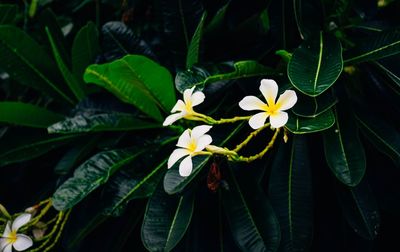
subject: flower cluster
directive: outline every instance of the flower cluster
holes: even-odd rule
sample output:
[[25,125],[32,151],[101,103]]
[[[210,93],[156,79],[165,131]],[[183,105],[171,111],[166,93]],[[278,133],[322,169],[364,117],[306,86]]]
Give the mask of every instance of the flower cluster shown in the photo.
[[[216,154],[228,156],[229,160],[250,162],[263,156],[272,146],[280,130],[288,121],[288,113],[286,111],[293,107],[297,101],[297,96],[294,90],[287,90],[278,97],[278,85],[274,80],[268,79],[262,79],[259,89],[266,102],[255,96],[245,96],[239,103],[239,107],[246,111],[261,111],[254,115],[250,116],[216,120],[206,115],[194,111],[193,107],[199,105],[205,100],[205,96],[203,92],[199,91],[194,92],[195,87],[185,90],[183,94],[183,100],[178,100],[176,104],[171,111],[173,113],[166,118],[163,125],[168,126],[181,119],[200,121],[210,124],[215,124],[230,123],[242,120],[248,120],[249,126],[255,130],[246,139],[233,150],[211,145],[212,141],[212,137],[207,134],[213,126],[201,125],[184,131],[180,137],[176,145],[178,148],[173,151],[168,160],[168,168],[170,168],[178,161],[183,158],[179,166],[179,174],[185,177],[190,175],[193,168],[192,157],[199,155],[209,155]],[[237,152],[250,141],[249,140],[269,125],[275,132],[265,149],[256,155],[249,157],[238,156]],[[269,117],[269,123],[266,122]],[[284,138],[287,138],[286,133]]]

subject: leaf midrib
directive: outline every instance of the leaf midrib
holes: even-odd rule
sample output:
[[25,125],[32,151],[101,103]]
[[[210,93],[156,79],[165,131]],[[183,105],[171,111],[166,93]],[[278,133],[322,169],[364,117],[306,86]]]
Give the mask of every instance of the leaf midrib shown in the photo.
[[323,53],[323,36],[321,31],[320,34],[320,41],[319,45],[320,45],[319,55],[317,68],[315,77],[314,81],[313,92],[316,93],[317,85],[320,72],[321,68],[322,59]]

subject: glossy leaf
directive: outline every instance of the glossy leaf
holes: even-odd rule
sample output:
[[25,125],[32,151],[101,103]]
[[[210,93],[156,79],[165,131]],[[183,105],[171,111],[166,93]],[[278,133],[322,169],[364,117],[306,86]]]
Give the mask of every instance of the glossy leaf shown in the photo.
[[193,195],[188,194],[181,196],[171,196],[165,193],[161,182],[158,187],[148,202],[142,227],[142,240],[146,248],[150,251],[170,251],[177,245],[184,235],[190,223],[193,213],[194,203],[194,199]]
[[90,115],[78,115],[74,117],[65,119],[65,120],[56,123],[48,127],[48,132],[52,134],[55,133],[64,133],[71,134],[69,133],[92,132],[115,131],[122,131],[135,130],[157,128],[162,127],[158,124],[152,123],[135,118],[133,115],[125,113],[116,113],[106,113]]
[[337,103],[337,98],[330,92],[328,91],[316,97],[312,97],[299,93],[297,94],[298,100],[296,104],[292,110],[295,115],[302,117],[315,117],[325,112],[331,108]]
[[395,29],[393,30],[380,32],[368,37],[367,39],[362,39],[354,48],[350,50],[344,55],[345,63],[348,64],[354,64],[363,62],[368,61],[377,60],[383,58],[400,53],[400,29]]
[[169,111],[174,105],[176,101],[173,85],[172,77],[168,70],[149,59],[143,56],[137,55],[129,55],[113,62],[99,65],[95,64],[88,67],[85,72],[84,79],[87,83],[93,83],[105,88],[123,101],[132,104],[151,117],[159,121],[164,120],[160,112],[159,107],[163,108],[165,111]]
[[0,25],[9,24],[13,24],[15,21],[18,9],[17,10],[17,5],[11,4],[0,4]]
[[231,80],[244,78],[261,76],[272,75],[276,74],[275,70],[268,67],[264,66],[259,63],[255,61],[241,61],[237,62],[227,62],[207,67],[201,67],[193,66],[192,68],[182,72],[178,72],[175,79],[175,85],[179,92],[183,93],[185,89],[189,89],[195,86],[200,90],[203,90],[206,86],[211,85],[214,83]]
[[294,136],[292,143],[281,144],[273,162],[269,183],[269,193],[272,205],[277,215],[281,228],[281,251],[308,251],[312,240],[313,224],[313,208],[311,172],[307,142],[305,136]]
[[199,62],[201,40],[203,35],[203,27],[207,16],[207,12],[204,12],[194,33],[189,45],[187,54],[186,63],[186,68],[190,68],[191,67],[195,64]]
[[335,110],[335,125],[329,129],[323,132],[325,156],[329,167],[338,180],[348,186],[355,186],[359,184],[365,173],[366,169],[366,159],[364,149],[358,135],[358,130],[353,113],[353,112],[344,106],[338,106]]
[[228,2],[219,9],[211,19],[209,23],[206,25],[205,29],[205,33],[211,33],[216,31],[221,28],[228,8],[230,4],[230,0]]
[[253,183],[240,184],[240,183],[231,170],[228,171],[227,181],[229,185],[229,190],[222,190],[222,197],[224,209],[233,237],[242,251],[277,251],[279,246],[280,237],[279,224],[274,212],[266,196],[258,186],[257,184]]
[[340,41],[331,35],[320,32],[318,36],[309,37],[311,38],[305,41],[295,50],[291,59],[288,65],[288,76],[291,82],[298,90],[307,95],[314,97],[319,95],[324,92],[336,82],[343,68],[342,51]]
[[297,116],[293,114],[289,114],[289,118],[287,123],[285,126],[289,131],[295,134],[302,134],[313,133],[326,130],[333,126],[335,122],[335,118],[334,114],[331,109],[330,109],[317,116],[312,118],[302,117]]
[[320,10],[318,1],[308,0],[293,0],[295,18],[298,30],[300,34],[301,38],[307,40],[311,36],[317,32],[321,30],[322,16],[322,7]]
[[53,112],[41,107],[32,104],[19,102],[8,102],[0,102],[0,122],[2,123],[13,124],[23,126],[38,128],[46,128],[50,125],[56,122],[64,119],[64,116]]
[[54,73],[58,73],[52,60],[46,53],[39,44],[32,39],[23,31],[16,27],[7,25],[4,25],[0,27],[0,66],[11,75],[10,76],[22,84],[32,87],[55,97],[60,98],[72,104],[75,103],[63,90],[55,80]]
[[119,169],[123,166],[133,161],[141,152],[132,153],[132,152],[124,150],[113,150],[101,152],[95,155],[78,167],[75,171],[73,177],[68,179],[60,186],[58,188],[52,197],[52,203],[55,208],[60,211],[63,211],[71,208],[84,199],[89,194],[101,185],[107,182],[110,177]]

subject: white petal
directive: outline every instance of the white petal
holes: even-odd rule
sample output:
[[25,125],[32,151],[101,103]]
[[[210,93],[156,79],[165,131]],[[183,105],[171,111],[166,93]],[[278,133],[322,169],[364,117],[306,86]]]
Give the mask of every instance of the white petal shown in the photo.
[[171,113],[173,113],[179,111],[185,111],[186,105],[185,107],[185,103],[181,100],[179,99],[173,108],[172,107]]
[[27,249],[33,245],[33,241],[32,240],[29,236],[22,234],[17,234],[17,239],[13,244],[14,248],[18,251],[22,251]]
[[205,97],[204,93],[200,91],[198,91],[194,93],[191,97],[192,107],[193,107],[200,104],[204,101]]
[[258,98],[254,96],[247,96],[243,98],[239,103],[240,108],[247,111],[258,110],[264,110],[264,106],[266,106],[267,105]]
[[195,86],[194,86],[190,89],[186,89],[183,94],[183,96],[185,104],[191,103],[192,95],[193,92],[195,88]]
[[260,112],[250,118],[249,123],[249,124],[253,129],[257,129],[260,128],[265,125],[265,122],[268,116],[268,113],[264,112]]
[[286,90],[279,98],[277,102],[277,106],[279,107],[279,110],[285,110],[289,109],[293,107],[297,101],[297,96],[295,91],[291,90]]
[[185,112],[181,112],[181,113],[172,114],[170,115],[164,120],[163,125],[164,126],[168,126],[172,124],[176,121],[184,117],[186,113]]
[[182,177],[186,177],[190,175],[192,171],[193,166],[191,156],[189,156],[182,160],[182,162],[180,164],[179,169],[179,173]]
[[2,252],[12,252],[12,245],[10,242],[4,249]]
[[178,160],[185,156],[190,154],[188,150],[180,148],[179,149],[175,149],[171,154],[168,160],[168,169],[172,167]]
[[20,215],[14,220],[14,221],[12,225],[12,231],[16,231],[15,232],[21,227],[29,222],[31,218],[31,214],[25,213]]
[[202,151],[207,145],[211,144],[212,140],[212,137],[209,135],[204,135],[202,136],[198,139],[197,144],[195,151],[195,152]]
[[191,138],[193,139],[197,139],[202,136],[209,131],[212,127],[213,126],[205,125],[199,125],[201,126],[197,126],[192,129],[191,134]]
[[274,80],[270,79],[264,79],[262,80],[261,81],[260,90],[262,94],[266,100],[269,106],[270,106],[276,103],[275,102],[278,92],[278,86],[276,82]]
[[190,133],[191,131],[190,129],[186,129],[179,138],[177,143],[176,146],[184,148],[187,148],[191,141]]
[[273,115],[270,115],[270,119],[271,127],[275,128],[279,128],[283,126],[287,123],[288,119],[288,114],[285,112],[279,112]]
[[3,234],[2,237],[9,237],[11,232],[11,223],[9,220],[7,223]]
[[9,245],[10,243],[7,238],[0,238],[0,251],[3,251],[5,247]]

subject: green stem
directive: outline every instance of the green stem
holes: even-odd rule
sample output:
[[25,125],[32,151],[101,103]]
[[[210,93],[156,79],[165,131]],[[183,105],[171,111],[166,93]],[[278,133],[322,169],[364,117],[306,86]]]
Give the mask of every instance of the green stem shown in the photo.
[[260,128],[252,132],[243,142],[236,146],[236,148],[232,151],[236,152],[240,151],[243,147],[247,145],[249,141],[253,138],[264,129],[268,127],[271,124],[269,123],[266,124]]

